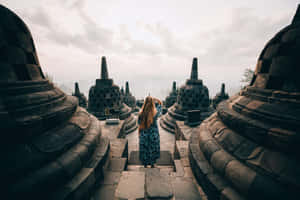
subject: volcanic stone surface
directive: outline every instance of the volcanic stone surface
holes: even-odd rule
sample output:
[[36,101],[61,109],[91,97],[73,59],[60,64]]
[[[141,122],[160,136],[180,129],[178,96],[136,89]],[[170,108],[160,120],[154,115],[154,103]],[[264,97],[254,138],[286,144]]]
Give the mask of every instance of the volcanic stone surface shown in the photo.
[[209,104],[209,94],[208,89],[204,84],[203,86],[202,80],[198,79],[198,64],[197,58],[194,58],[193,61],[191,74],[190,79],[186,79],[186,84],[180,87],[177,98],[177,100],[174,105],[169,108],[167,114],[163,115],[160,121],[161,126],[165,129],[174,134],[176,120],[184,121],[187,117],[187,111],[194,110],[200,110],[201,114],[200,121],[204,120],[204,119],[210,115],[213,111]]
[[24,22],[10,10],[0,5],[0,117],[1,121],[0,126],[1,139],[0,143],[1,168],[0,172],[1,182],[1,199],[75,199],[88,198],[88,193],[102,173],[101,169],[108,154],[109,144],[107,139],[101,138],[101,130],[97,118],[90,114],[84,109],[78,106],[78,101],[76,97],[68,96],[46,79],[42,71],[31,34]]
[[129,133],[133,131],[137,128],[137,123],[135,117],[131,113],[132,109],[122,102],[120,90],[118,86],[114,84],[112,79],[109,78],[108,73],[106,58],[102,56],[101,71],[101,78],[96,80],[96,84],[90,88],[89,93],[88,107],[88,111],[95,115],[98,119],[103,120],[110,118],[118,118],[125,121],[125,133]]
[[225,94],[225,85],[226,84],[222,83],[221,90],[220,92],[216,94],[216,95],[213,99],[212,103],[214,108],[216,108],[219,103],[224,100],[226,100],[230,97],[229,96],[226,92]]
[[76,81],[75,86],[75,92],[71,95],[76,97],[78,98],[79,106],[84,107],[82,108],[87,108],[87,99],[84,95],[84,94],[80,92],[79,87],[79,85]]
[[191,161],[194,173],[210,198],[215,199],[299,199],[300,181],[300,164],[299,160],[300,130],[300,62],[299,58],[300,42],[300,7],[299,5],[291,24],[281,30],[267,43],[258,59],[256,69],[251,84],[241,91],[238,95],[231,97],[228,101],[224,101],[219,104],[217,111],[200,125],[199,131],[193,133],[190,140],[190,147]]

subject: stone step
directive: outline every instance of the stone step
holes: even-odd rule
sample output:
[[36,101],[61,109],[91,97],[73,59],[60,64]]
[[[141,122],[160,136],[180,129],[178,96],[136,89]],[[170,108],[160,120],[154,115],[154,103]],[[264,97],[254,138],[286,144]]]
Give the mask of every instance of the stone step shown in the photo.
[[192,178],[180,177],[172,177],[170,180],[174,193],[175,200],[179,199],[190,200],[200,200],[202,199],[196,185],[194,183]]
[[121,172],[125,170],[127,166],[127,158],[116,158],[114,157],[110,159],[108,164],[105,170],[106,171],[110,171]]
[[[164,176],[168,176],[172,173],[176,173],[174,171],[174,166],[168,165],[155,165],[155,168],[159,169],[161,174]],[[144,172],[149,168],[151,167],[149,165],[146,169],[143,165],[128,165],[127,167],[127,171],[144,171]]]
[[176,172],[173,174],[176,176],[184,176],[185,173],[184,168],[181,162],[181,160],[174,160],[175,168]]
[[143,165],[128,165],[127,167],[127,171],[143,171],[144,167]]
[[[159,165],[173,165],[173,159],[171,154],[170,151],[160,151],[160,158],[158,159],[157,160],[156,164]],[[128,164],[133,165],[142,165],[142,163],[139,158],[139,151],[132,151],[130,154],[130,158],[128,162]]]
[[115,157],[119,158],[124,157],[128,157],[128,141],[127,139],[117,138],[115,139],[111,139],[110,142],[110,157]]
[[150,199],[169,199],[173,196],[173,192],[169,181],[168,180],[166,176],[164,176],[160,173],[160,169],[156,168],[147,168],[145,171],[145,176],[146,180],[145,184],[146,196]]
[[170,176],[173,172],[174,174],[174,166],[158,165],[160,166],[156,166],[160,171],[160,173],[164,176]]
[[188,155],[189,151],[189,141],[179,140],[177,140],[175,144],[174,158],[178,159],[179,158],[187,158],[189,154]]
[[115,192],[115,198],[118,199],[136,199],[141,200],[145,199],[145,172],[139,171],[123,171],[119,182]]

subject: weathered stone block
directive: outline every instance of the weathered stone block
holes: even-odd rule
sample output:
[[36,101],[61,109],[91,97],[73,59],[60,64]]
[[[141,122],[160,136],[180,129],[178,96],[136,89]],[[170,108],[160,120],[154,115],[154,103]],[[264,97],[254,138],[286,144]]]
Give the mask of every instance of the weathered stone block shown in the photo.
[[146,190],[146,194],[148,198],[153,199],[168,199],[172,197],[173,196],[173,192],[170,184],[167,178],[161,175],[159,169],[155,168],[151,169],[146,169],[145,173],[146,180],[146,184],[145,186]]
[[[119,182],[115,192],[115,198],[120,199],[140,199],[140,200],[144,199],[145,195],[145,186],[144,188],[145,180],[145,172],[135,171],[123,171]],[[130,187],[127,186],[131,185],[130,186]]]

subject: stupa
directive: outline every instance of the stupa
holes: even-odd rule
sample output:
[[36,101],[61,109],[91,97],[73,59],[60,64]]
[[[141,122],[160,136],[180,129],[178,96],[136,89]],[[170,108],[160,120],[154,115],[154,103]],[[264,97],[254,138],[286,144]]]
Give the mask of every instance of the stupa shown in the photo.
[[[25,24],[18,16],[8,9],[0,5],[0,108],[0,130],[1,136],[0,145],[1,167],[0,173],[1,181],[1,199],[86,199],[98,178],[102,176],[102,168],[108,154],[109,144],[108,140],[100,137],[101,133],[97,118],[90,114],[84,109],[78,106],[77,97],[69,96],[53,85],[43,74],[31,33]],[[98,151],[102,152],[95,155]]]
[[94,115],[99,119],[104,120],[108,118],[118,118],[121,120],[125,120],[125,133],[129,133],[133,131],[137,128],[137,123],[135,117],[131,113],[132,109],[122,102],[120,90],[118,86],[114,84],[112,79],[109,78],[108,73],[106,58],[102,56],[101,71],[101,78],[96,80],[96,84],[90,88],[89,93],[88,107],[88,111]]
[[129,89],[129,85],[128,81],[126,81],[124,98],[123,100],[125,104],[133,109],[135,109],[136,105],[136,100],[135,98],[131,93]]
[[121,100],[123,101],[125,93],[124,90],[123,85],[120,90],[121,96]]
[[84,95],[84,94],[80,92],[79,87],[79,85],[76,81],[75,84],[75,91],[76,92],[72,93],[72,97],[73,96],[77,97],[79,102],[79,106],[84,107],[82,108],[87,108],[87,99]]
[[229,96],[226,92],[225,94],[225,85],[226,84],[222,83],[221,90],[220,92],[216,94],[217,95],[213,98],[212,103],[212,105],[215,109],[219,103],[224,100],[226,100],[230,97]]
[[213,111],[209,105],[209,94],[208,89],[203,83],[201,79],[198,79],[198,67],[197,58],[194,58],[193,61],[191,74],[190,79],[186,79],[186,84],[180,87],[178,94],[177,100],[174,105],[169,108],[167,114],[163,115],[160,121],[161,126],[169,132],[174,133],[175,125],[175,121],[178,120],[182,121],[186,120],[187,116],[187,112],[193,110],[201,110],[200,117],[201,121],[210,115]]
[[165,102],[165,107],[168,108],[170,107],[176,102],[177,98],[178,90],[176,88],[176,83],[177,82],[173,81],[172,90],[168,96],[166,97]]
[[299,53],[300,47],[300,4],[291,24],[279,31],[265,46],[258,59],[255,72],[250,85],[240,91],[240,93],[219,104],[216,112],[201,124],[199,129],[194,131],[190,141],[191,158],[193,165],[193,171],[205,191],[211,199],[298,199],[300,187],[300,153],[299,149],[300,143],[300,67]]

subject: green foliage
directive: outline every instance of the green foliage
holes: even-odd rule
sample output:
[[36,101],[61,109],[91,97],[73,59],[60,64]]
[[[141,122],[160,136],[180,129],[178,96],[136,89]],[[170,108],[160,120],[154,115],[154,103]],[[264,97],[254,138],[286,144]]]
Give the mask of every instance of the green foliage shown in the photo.
[[250,84],[251,81],[254,74],[254,70],[253,70],[250,68],[246,68],[243,74],[243,76],[241,80],[242,83],[245,84]]

